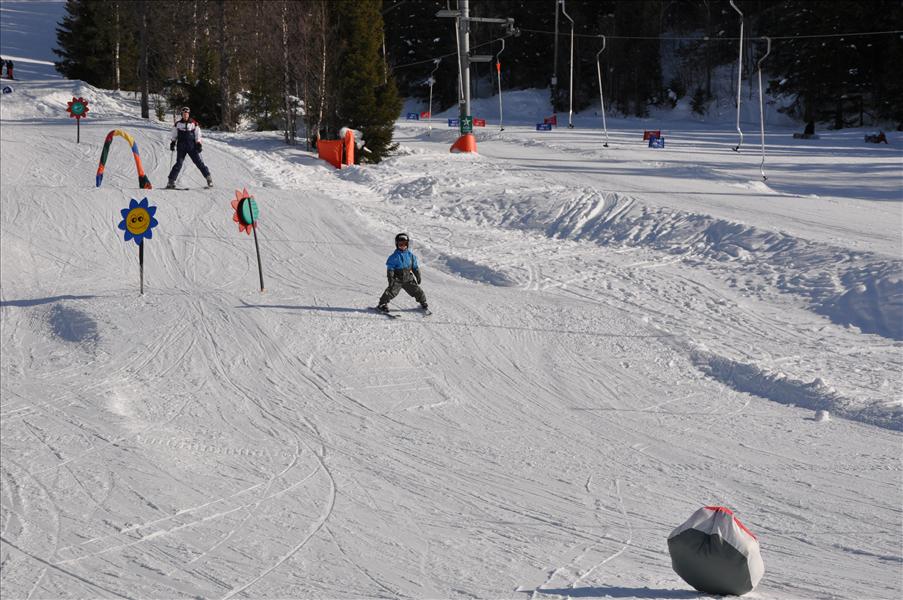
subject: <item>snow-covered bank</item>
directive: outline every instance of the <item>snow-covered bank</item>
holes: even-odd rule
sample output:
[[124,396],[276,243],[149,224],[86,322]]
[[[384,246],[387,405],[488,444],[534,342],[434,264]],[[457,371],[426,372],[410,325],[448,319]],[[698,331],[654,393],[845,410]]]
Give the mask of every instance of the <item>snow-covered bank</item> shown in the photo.
[[[894,598],[900,596],[900,342],[845,325],[854,307],[870,319],[892,318],[894,291],[870,294],[897,262],[899,204],[875,199],[893,186],[893,154],[868,156],[884,165],[862,198],[779,194],[791,164],[850,163],[844,150],[789,148],[766,189],[753,184],[756,161],[719,152],[730,134],[698,130],[675,156],[630,147],[636,131],[614,130],[620,156],[602,156],[596,132],[559,130],[544,138],[517,127],[482,142],[479,156],[452,156],[438,132],[428,138],[420,125],[399,124],[400,154],[383,164],[336,171],[300,148],[285,147],[278,134],[208,134],[204,154],[218,187],[208,191],[191,164],[182,177],[190,191],[137,190],[131,154],[120,139],[113,143],[102,188],[93,183],[105,132],[120,126],[135,134],[150,181],[160,186],[170,166],[166,127],[136,119],[137,105],[127,96],[88,89],[100,111],[83,122],[81,145],[58,102],[79,83],[25,82],[0,102],[0,457],[0,581],[4,597],[402,597],[413,598],[698,597],[671,570],[665,537],[701,504],[731,505],[759,537],[767,571],[755,599],[851,597]],[[395,301],[401,318],[394,322],[368,311],[385,284],[383,263],[397,230],[412,234],[434,316],[421,318],[404,295]],[[121,207],[145,195],[157,206],[159,225],[146,249],[145,296],[137,296],[137,248],[117,230]],[[267,292],[258,294],[253,240],[236,230],[229,201],[245,185],[260,202],[260,242]],[[801,169],[792,185],[824,189],[823,170]],[[812,309],[844,304],[836,323]],[[879,307],[856,304],[857,281]],[[827,409],[834,418],[816,420],[814,409]]]
[[[4,0],[0,5],[0,56],[14,62],[16,77],[21,80],[54,79],[63,84],[61,76],[56,72],[53,62],[60,59],[52,51],[55,46],[48,38],[53,34],[53,29],[65,13],[65,0]],[[40,31],[40,35],[35,35],[35,31]]]
[[[391,177],[385,177],[385,169],[358,171],[352,176],[394,200],[415,202],[423,211],[425,202],[439,216],[470,220],[505,228],[538,231],[551,238],[594,241],[606,247],[645,246],[673,255],[689,266],[709,266],[718,270],[726,280],[752,293],[768,290],[804,295],[814,309],[842,325],[853,325],[864,331],[903,341],[903,262],[844,247],[813,242],[791,235],[674,208],[651,207],[632,196],[590,187],[581,188],[563,183],[543,183],[537,187],[537,180],[509,172],[505,165],[471,161],[448,169],[421,159],[413,169],[407,159],[396,159],[388,168],[395,169]],[[744,282],[736,282],[737,266],[731,263],[742,263]]]

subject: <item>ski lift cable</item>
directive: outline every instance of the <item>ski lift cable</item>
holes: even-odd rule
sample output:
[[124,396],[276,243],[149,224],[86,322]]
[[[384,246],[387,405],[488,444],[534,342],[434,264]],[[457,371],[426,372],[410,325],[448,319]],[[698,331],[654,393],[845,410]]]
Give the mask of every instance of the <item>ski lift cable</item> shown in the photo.
[[762,175],[763,181],[768,180],[764,169],[765,159],[765,131],[764,108],[764,92],[762,82],[762,64],[765,59],[771,52],[771,38],[765,37],[767,44],[766,53],[757,61],[758,73],[758,80],[760,104],[760,128],[761,142],[762,158],[760,166],[760,171]]
[[[453,51],[446,54],[418,61],[396,65],[390,67],[392,70],[414,66],[433,62],[433,61],[442,59],[457,55],[457,51]],[[514,32],[498,38],[497,38],[475,45],[471,46],[470,50],[472,51],[478,48],[489,45],[501,40],[516,36],[518,34]]]
[[744,23],[744,15],[734,3],[734,0],[730,0],[729,4],[740,16],[740,27],[739,50],[737,80],[738,84],[737,91],[737,104],[736,129],[739,135],[739,143],[732,149],[738,153],[743,141],[743,133],[740,124],[741,94],[742,86],[743,41]]
[[569,65],[569,103],[568,126],[570,128],[574,128],[573,121],[573,81],[574,51],[575,29],[575,22],[571,16],[565,11],[565,0],[560,0],[561,12],[571,23],[570,57]]
[[429,105],[428,128],[428,135],[431,135],[432,127],[432,108],[433,88],[435,81],[435,73],[441,64],[442,58],[434,60],[435,65],[433,69],[430,74],[429,81],[430,90],[429,91]]
[[[886,30],[884,31],[833,33],[786,36],[769,36],[773,40],[793,40],[797,39],[847,37],[898,34],[903,34],[903,30]],[[611,39],[642,40],[670,40],[693,41],[738,41],[740,37],[684,36],[633,36],[607,35]],[[554,35],[554,31],[520,28],[520,32]],[[598,34],[587,34],[575,33],[575,37],[598,38]],[[754,38],[744,37],[748,40],[765,40],[765,35]]]
[[[903,34],[903,30],[887,30],[885,31],[857,32],[785,36],[769,36],[747,37],[748,41],[785,40],[836,38],[863,36],[872,36],[896,34]],[[691,41],[738,41],[740,37],[713,37],[709,36],[697,37],[678,36],[674,37],[650,36],[621,36],[607,35],[607,39],[642,40],[668,40]],[[392,70],[425,64],[441,59],[456,55],[456,50],[442,55],[418,61],[391,66]],[[542,30],[518,28],[518,32],[545,34],[554,35],[555,32]],[[599,34],[586,34],[574,33],[575,37],[592,38],[598,38]],[[472,47],[471,50],[487,45],[499,40],[498,38]],[[508,34],[504,38],[511,37],[515,34]]]
[[[765,41],[769,39],[773,41],[778,40],[787,40],[833,38],[839,38],[861,36],[871,36],[897,34],[903,34],[903,30],[886,30],[884,31],[833,33],[786,36],[769,36],[745,37],[749,41],[756,40]],[[627,36],[605,35],[609,39],[640,40],[668,40],[691,41],[738,41],[740,37],[715,37],[707,36],[699,37],[677,36],[673,37],[653,36]],[[392,70],[425,64],[441,59],[456,55],[458,51],[453,51],[442,55],[418,61],[391,66]],[[518,28],[518,32],[554,35],[555,31],[550,31],[522,28]],[[502,38],[498,38],[471,47],[471,50],[493,43],[499,39],[506,39],[517,34],[511,33]],[[574,37],[593,38],[598,38],[600,34],[585,34],[575,33]]]
[[501,48],[496,57],[496,65],[499,94],[499,132],[504,131],[503,122],[502,86],[501,83],[501,70],[500,57],[505,48],[505,37],[500,38],[501,44]]
[[608,148],[608,134],[606,121],[602,82],[600,61],[599,57],[606,47],[606,36],[601,34],[602,42],[602,47],[596,55],[597,72],[600,97],[600,102],[605,140],[603,147]]

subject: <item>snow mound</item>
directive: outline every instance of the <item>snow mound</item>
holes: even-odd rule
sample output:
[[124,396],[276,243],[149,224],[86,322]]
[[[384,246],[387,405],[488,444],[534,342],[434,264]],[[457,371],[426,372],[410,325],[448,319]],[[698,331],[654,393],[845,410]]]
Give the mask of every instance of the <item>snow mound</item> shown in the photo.
[[52,333],[57,337],[67,342],[78,343],[89,343],[98,341],[98,327],[96,321],[88,314],[78,309],[60,304],[54,304],[48,314],[47,319]]
[[123,91],[119,92],[105,91],[79,80],[50,80],[46,81],[31,82],[27,85],[18,85],[13,93],[0,96],[0,119],[7,121],[16,121],[57,119],[74,121],[66,111],[67,104],[74,97],[83,97],[88,100],[89,111],[82,126],[93,121],[112,119],[139,113],[139,101],[136,93]]
[[[549,238],[589,241],[608,247],[649,247],[698,264],[701,259],[727,279],[732,278],[736,263],[742,263],[746,272],[744,287],[753,294],[769,290],[801,296],[815,313],[827,316],[835,323],[896,340],[903,340],[903,262],[849,249],[707,215],[663,207],[652,207],[631,195],[554,184],[536,185],[535,180],[522,180],[477,158],[451,160],[454,168],[413,171],[400,165],[407,160],[400,157],[386,161],[391,176],[371,170],[355,172],[355,181],[372,187],[389,198],[419,202],[428,198],[437,215],[517,230],[539,231]],[[775,193],[762,182],[738,185],[763,193]]]
[[873,269],[856,269],[845,272],[845,290],[819,305],[819,311],[838,323],[854,325],[864,332],[875,333],[897,340],[903,340],[903,281],[899,265],[884,263],[873,265]]
[[432,265],[439,268],[443,268],[448,271],[470,280],[491,285],[505,287],[511,287],[517,284],[505,273],[464,258],[445,254],[441,254],[430,262]]
[[737,361],[702,350],[695,350],[691,355],[694,362],[703,373],[738,391],[756,395],[776,402],[819,411],[832,412],[846,418],[898,431],[903,431],[903,406],[893,410],[874,405],[864,407],[853,398],[844,397],[820,378],[807,382],[791,378],[781,372],[775,372],[754,364]]

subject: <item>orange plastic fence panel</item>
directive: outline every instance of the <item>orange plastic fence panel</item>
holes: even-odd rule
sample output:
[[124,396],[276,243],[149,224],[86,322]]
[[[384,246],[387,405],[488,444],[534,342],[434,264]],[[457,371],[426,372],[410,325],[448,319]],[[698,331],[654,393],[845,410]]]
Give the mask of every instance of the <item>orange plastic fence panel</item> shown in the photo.
[[345,157],[344,164],[349,165],[354,165],[354,154],[355,150],[354,135],[350,130],[347,130],[344,139]]
[[328,162],[337,168],[340,169],[342,165],[342,152],[343,142],[340,140],[323,140],[319,140],[317,145],[318,151],[318,157]]

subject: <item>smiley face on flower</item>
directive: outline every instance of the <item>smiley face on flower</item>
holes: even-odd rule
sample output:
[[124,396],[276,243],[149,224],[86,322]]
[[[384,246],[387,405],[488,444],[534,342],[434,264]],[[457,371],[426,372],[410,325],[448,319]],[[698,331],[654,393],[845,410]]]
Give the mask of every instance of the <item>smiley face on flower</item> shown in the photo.
[[144,239],[152,239],[152,229],[159,224],[154,217],[157,207],[149,205],[148,199],[144,198],[140,202],[134,199],[130,200],[129,207],[120,210],[123,220],[118,224],[119,229],[124,230],[124,237],[125,241],[134,240],[136,244],[140,245]]

